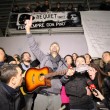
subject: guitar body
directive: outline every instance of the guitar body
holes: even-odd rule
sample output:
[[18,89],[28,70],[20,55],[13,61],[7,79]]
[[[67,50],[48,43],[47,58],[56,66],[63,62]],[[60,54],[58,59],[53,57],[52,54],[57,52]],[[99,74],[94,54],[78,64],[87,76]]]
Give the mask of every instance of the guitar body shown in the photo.
[[51,82],[49,78],[48,79],[44,78],[42,80],[40,79],[42,75],[43,76],[44,76],[48,74],[49,72],[49,68],[45,67],[40,69],[32,68],[31,68],[26,71],[25,78],[26,92],[28,93],[32,93],[32,92],[40,87],[50,87],[51,86]]

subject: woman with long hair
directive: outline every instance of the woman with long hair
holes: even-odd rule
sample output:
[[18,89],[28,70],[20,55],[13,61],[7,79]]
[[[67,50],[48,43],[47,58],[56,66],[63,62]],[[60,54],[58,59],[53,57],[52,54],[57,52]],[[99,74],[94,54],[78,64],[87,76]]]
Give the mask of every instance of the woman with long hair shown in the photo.
[[[88,74],[90,78],[96,87],[96,89],[100,91],[105,97],[105,98],[109,99],[107,98],[110,98],[110,87],[108,85],[108,81],[110,86],[110,77],[106,76],[108,75],[102,71],[99,66],[93,63],[90,63],[89,66],[88,70]],[[96,105],[99,106],[98,103],[102,103],[101,102],[98,97],[93,97],[93,99]],[[98,109],[100,110],[100,108]]]

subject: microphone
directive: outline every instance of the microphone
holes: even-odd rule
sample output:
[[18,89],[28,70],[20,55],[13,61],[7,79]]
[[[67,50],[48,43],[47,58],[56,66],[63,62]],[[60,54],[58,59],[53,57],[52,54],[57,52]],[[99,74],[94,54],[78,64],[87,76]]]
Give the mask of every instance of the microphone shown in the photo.
[[89,88],[91,91],[97,88],[96,87],[94,84],[90,84],[92,85],[89,85]]
[[96,96],[98,96],[98,92],[94,89],[96,89],[96,87],[92,82],[91,80],[87,79],[87,83],[89,87],[89,88],[91,91],[96,93]]

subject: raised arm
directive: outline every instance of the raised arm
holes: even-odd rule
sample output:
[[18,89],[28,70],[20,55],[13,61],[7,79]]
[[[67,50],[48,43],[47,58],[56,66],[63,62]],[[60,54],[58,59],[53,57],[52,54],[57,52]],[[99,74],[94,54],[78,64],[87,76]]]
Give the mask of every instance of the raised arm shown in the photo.
[[37,58],[40,62],[41,62],[46,55],[40,50],[38,45],[34,38],[34,36],[33,38],[30,30],[30,29],[32,25],[32,17],[31,15],[30,20],[26,20],[25,23],[26,24],[25,27],[26,31],[27,41],[29,45],[29,47],[32,52]]

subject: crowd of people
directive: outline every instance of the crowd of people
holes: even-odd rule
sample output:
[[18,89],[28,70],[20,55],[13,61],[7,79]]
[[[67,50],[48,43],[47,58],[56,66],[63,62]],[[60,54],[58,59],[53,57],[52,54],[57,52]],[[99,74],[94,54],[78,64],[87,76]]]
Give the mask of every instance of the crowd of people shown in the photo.
[[[41,12],[56,11],[56,12],[63,11],[83,11],[87,10],[83,4],[79,3],[76,5],[75,6],[73,1],[73,3],[69,3],[65,5],[63,3],[59,2],[53,4],[48,0],[44,0],[44,3],[39,2],[41,1],[36,1],[35,4],[28,3],[25,7],[20,7],[19,5],[15,4],[13,5],[12,12],[15,13],[22,13],[37,12]],[[108,0],[103,0],[105,1],[101,2],[98,8],[100,9],[98,10],[110,10],[110,1]]]
[[84,6],[83,8],[82,4],[78,4],[77,8],[76,6],[74,7],[72,3],[68,3],[65,7],[61,2],[57,2],[55,5],[51,5],[49,1],[47,0],[45,0],[44,3],[41,4],[40,1],[35,1],[37,2],[33,5],[29,3],[24,7],[21,7],[18,5],[17,4],[13,5],[12,12],[15,13],[22,13],[37,12],[41,12],[56,11],[56,12],[63,11],[84,11]]
[[[85,55],[78,55],[77,53],[73,53],[72,55],[67,54],[63,59],[59,54],[60,48],[59,44],[57,42],[53,42],[50,46],[49,51],[50,49],[50,53],[47,55],[42,52],[37,43],[32,35],[30,28],[31,28],[32,22],[32,18],[31,16],[30,20],[26,20],[25,24],[26,34],[27,41],[31,51],[34,55],[36,59],[32,62],[31,56],[29,52],[23,52],[21,56],[20,56],[16,54],[13,56],[8,55],[2,47],[0,47],[0,110],[63,110],[101,110],[100,108],[110,109],[110,51],[106,51],[102,53],[101,63],[97,64],[95,63],[90,54],[86,53]],[[41,69],[44,67],[52,68],[51,69],[54,73],[65,69],[64,74],[58,74],[55,76],[51,77],[50,82],[51,80],[51,86],[43,87],[36,91],[32,92],[32,94],[30,94],[26,93],[26,90],[25,85],[26,87],[25,78],[25,74],[28,69],[34,67],[32,68]],[[41,80],[45,80],[45,75],[40,75]],[[32,81],[34,84],[34,77],[33,75]],[[36,74],[38,73],[33,73]],[[29,80],[31,79],[30,77]]]

